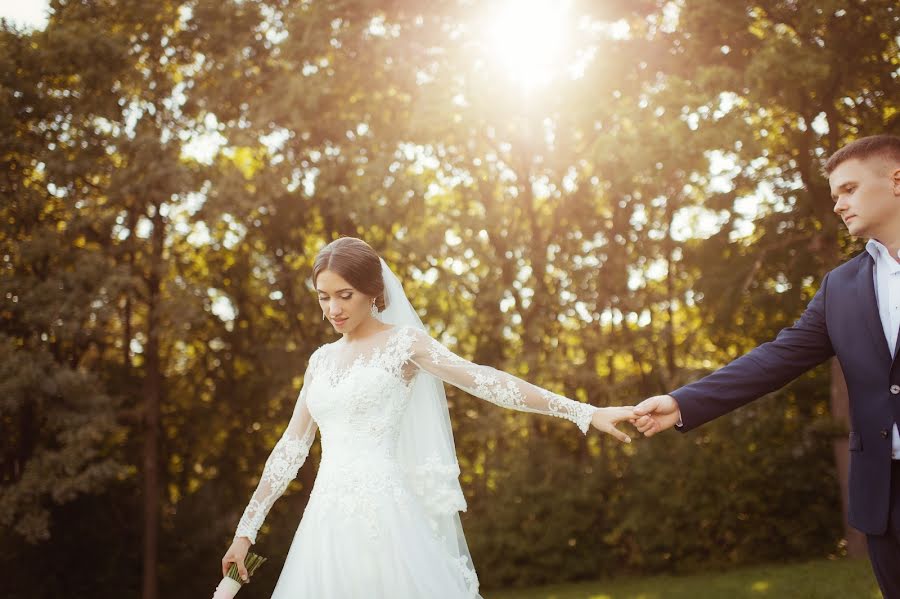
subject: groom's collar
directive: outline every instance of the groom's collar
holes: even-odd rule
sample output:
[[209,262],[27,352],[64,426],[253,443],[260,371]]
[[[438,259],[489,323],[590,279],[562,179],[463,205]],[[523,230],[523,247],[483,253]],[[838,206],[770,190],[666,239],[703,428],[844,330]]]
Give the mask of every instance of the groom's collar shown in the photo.
[[[887,265],[891,273],[895,273],[900,271],[900,264],[894,258],[890,256],[890,252],[887,247],[876,239],[870,239],[866,245],[866,250],[872,257],[876,263],[882,262]],[[898,251],[898,255],[900,255],[900,251]]]

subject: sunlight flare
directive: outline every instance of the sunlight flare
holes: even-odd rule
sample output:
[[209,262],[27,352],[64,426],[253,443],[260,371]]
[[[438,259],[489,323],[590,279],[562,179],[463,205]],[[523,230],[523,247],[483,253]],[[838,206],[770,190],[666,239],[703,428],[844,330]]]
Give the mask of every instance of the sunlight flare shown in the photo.
[[488,54],[488,59],[524,89],[529,90],[546,85],[560,72],[565,70],[563,59],[566,41],[569,2],[542,0],[517,0],[502,2],[488,15],[485,25],[485,44]]

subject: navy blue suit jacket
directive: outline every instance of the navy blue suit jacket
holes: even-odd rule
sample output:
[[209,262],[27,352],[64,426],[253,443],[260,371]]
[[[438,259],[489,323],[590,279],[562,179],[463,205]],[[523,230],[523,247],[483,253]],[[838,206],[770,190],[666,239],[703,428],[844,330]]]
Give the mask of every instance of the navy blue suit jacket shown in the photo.
[[800,318],[793,326],[783,329],[773,341],[763,344],[703,379],[671,392],[679,404],[684,425],[680,430],[687,431],[722,415],[781,387],[804,372],[834,355],[839,359],[849,389],[850,425],[849,523],[866,534],[882,534],[886,531],[889,511],[893,424],[900,421],[900,360],[889,351],[877,305],[873,272],[874,260],[866,251],[826,274],[819,289]]

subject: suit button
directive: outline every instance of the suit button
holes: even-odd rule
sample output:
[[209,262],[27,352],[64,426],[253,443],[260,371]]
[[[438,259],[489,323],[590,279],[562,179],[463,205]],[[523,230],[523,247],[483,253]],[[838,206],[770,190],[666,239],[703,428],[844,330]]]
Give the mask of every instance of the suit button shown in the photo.
[[881,436],[884,438],[888,438],[889,434],[889,431],[886,429],[884,429],[880,431]]
[[894,384],[895,385],[891,385],[890,390],[891,394],[895,395],[900,394],[900,385]]

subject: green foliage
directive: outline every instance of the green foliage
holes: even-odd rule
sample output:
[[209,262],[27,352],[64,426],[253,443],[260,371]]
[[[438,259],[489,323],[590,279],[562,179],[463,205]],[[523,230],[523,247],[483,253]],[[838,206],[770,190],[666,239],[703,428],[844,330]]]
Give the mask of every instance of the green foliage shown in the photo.
[[817,389],[812,379],[805,381],[704,428],[696,434],[668,440],[667,445],[650,444],[640,447],[631,464],[624,491],[616,496],[610,510],[621,513],[606,540],[621,555],[627,568],[639,571],[697,571],[705,567],[721,567],[741,563],[769,562],[808,553],[812,547],[822,556],[838,551],[836,541],[842,534],[840,521],[834,517],[834,506],[839,505],[838,488],[831,451],[832,437],[822,430],[828,389]]

